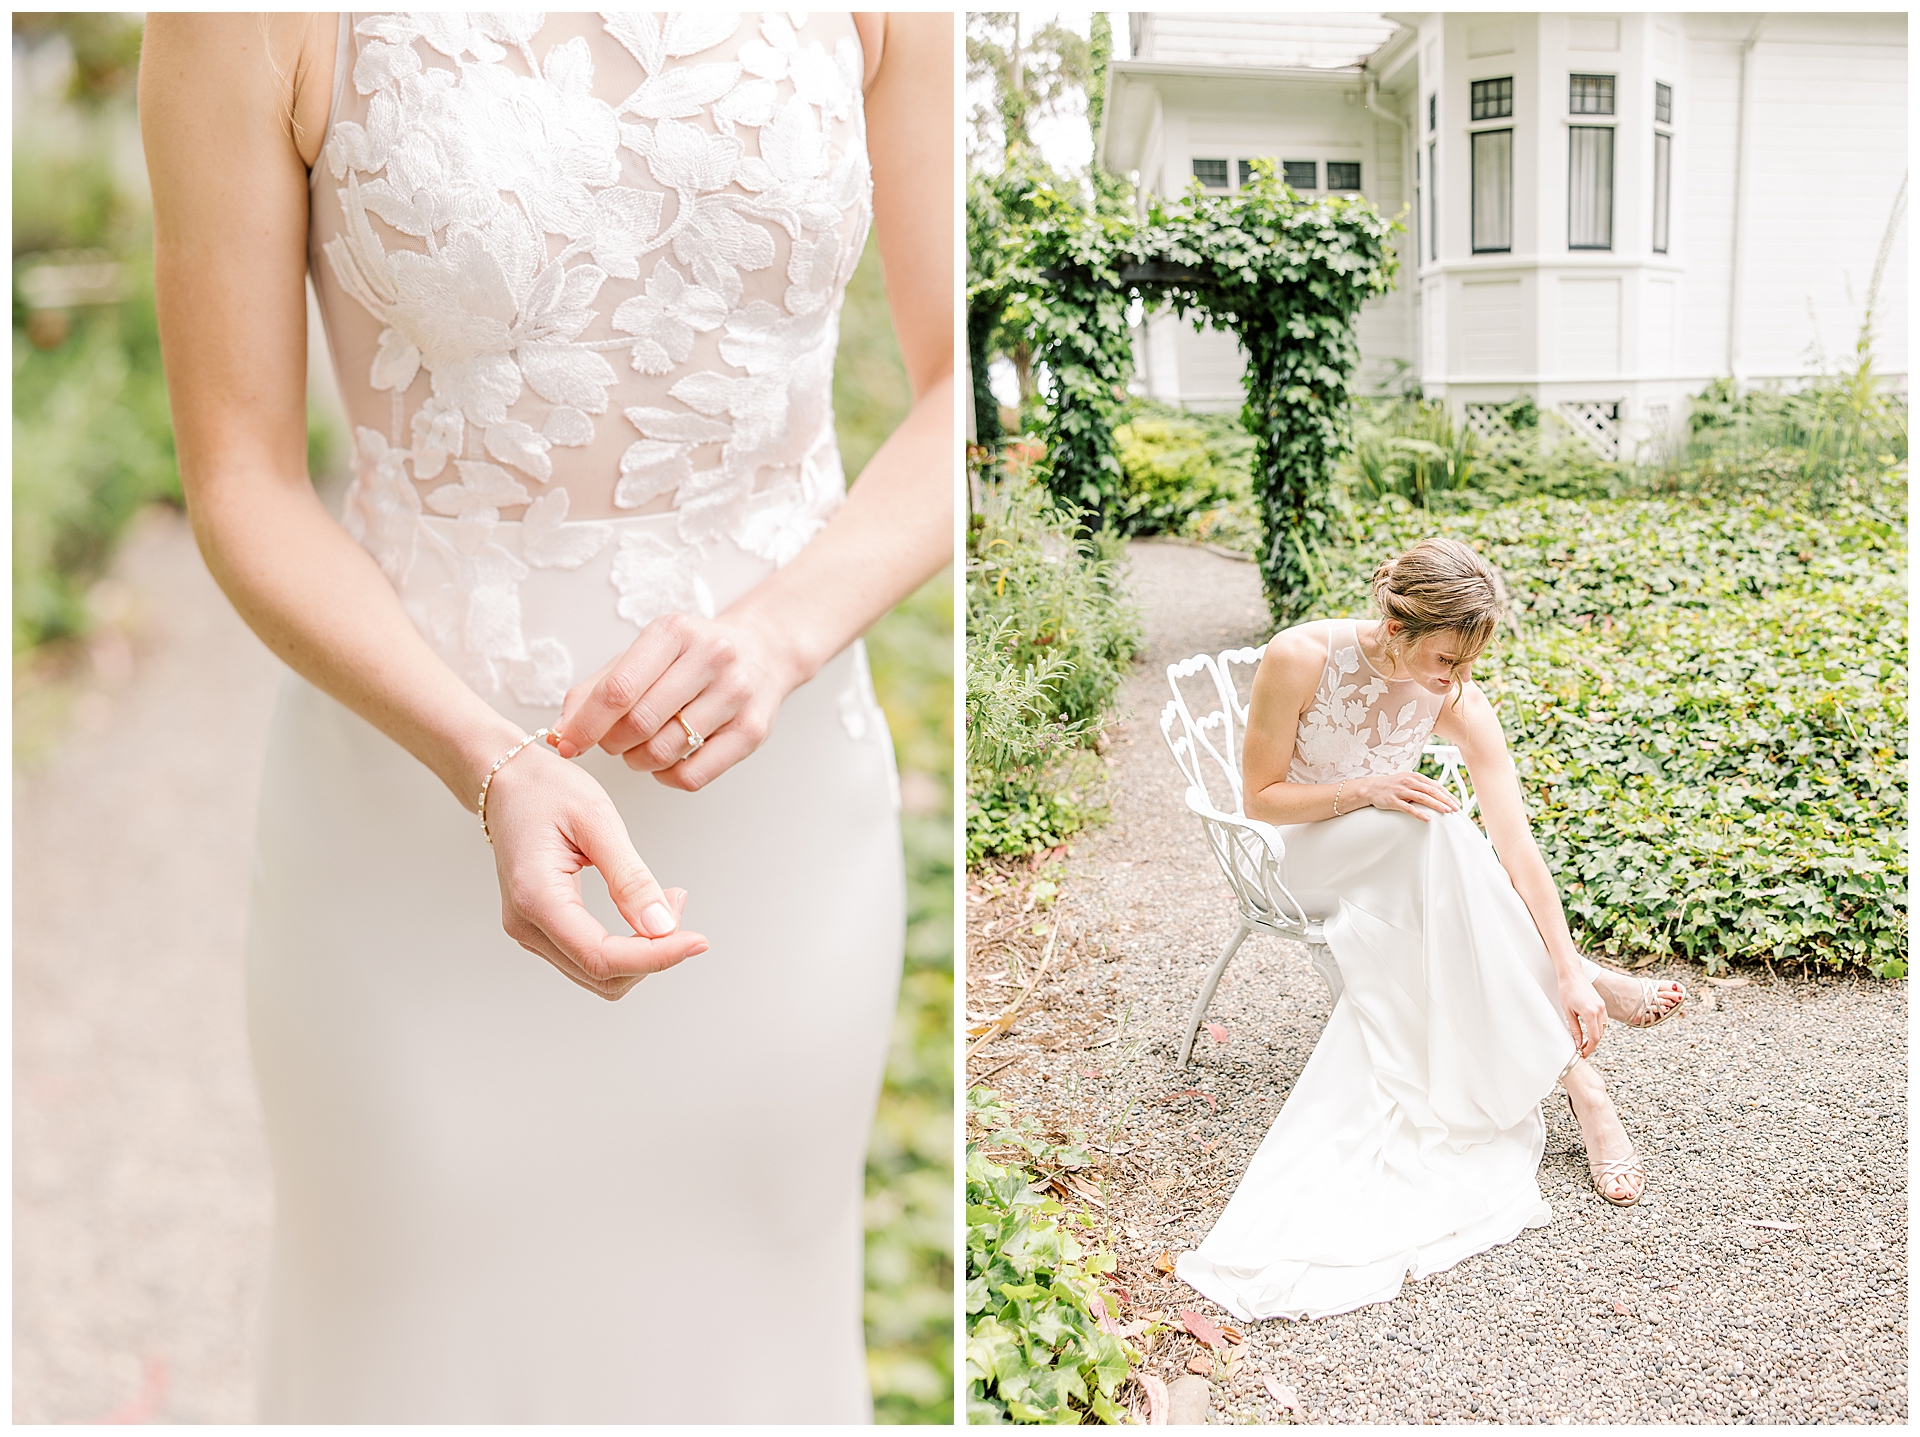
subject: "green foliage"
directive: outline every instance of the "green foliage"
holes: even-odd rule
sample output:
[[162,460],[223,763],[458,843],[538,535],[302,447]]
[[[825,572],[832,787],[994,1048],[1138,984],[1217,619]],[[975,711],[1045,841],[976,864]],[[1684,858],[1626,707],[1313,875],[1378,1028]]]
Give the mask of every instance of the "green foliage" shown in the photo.
[[[866,639],[877,693],[887,715],[908,803],[902,817],[908,888],[905,962],[889,1060],[866,1160],[865,1330],[877,1422],[945,1425],[953,1420],[953,968],[953,580],[944,570],[877,623]],[[875,244],[870,242],[846,294],[834,375],[836,423],[847,473],[856,477],[909,408],[910,394],[893,332]]]
[[151,297],[150,268],[126,266],[135,293],[119,306],[80,316],[64,343],[49,352],[34,348],[18,326],[13,337],[13,644],[16,653],[87,629],[86,590],[103,572],[121,533],[138,508],[154,500],[180,501],[180,489]]
[[1095,740],[1141,634],[1138,617],[1123,596],[1116,571],[1117,539],[1077,534],[1071,519],[1052,509],[1035,485],[1015,478],[994,484],[969,534],[966,723],[969,785],[967,812],[969,862],[991,853],[1017,854],[1055,845],[1101,813],[1103,776],[1075,757],[1075,749]]
[[1252,502],[1252,442],[1236,422],[1226,416],[1191,414],[1166,405],[1137,400],[1130,406],[1131,417],[1114,431],[1125,482],[1115,516],[1123,533],[1189,533],[1197,517]]
[[1519,615],[1521,636],[1502,639],[1476,671],[1499,713],[1542,850],[1561,887],[1580,938],[1596,951],[1635,962],[1678,953],[1718,971],[1731,962],[1783,961],[1901,976],[1906,945],[1905,774],[1906,764],[1905,517],[1842,499],[1824,513],[1758,501],[1730,504],[1651,500],[1576,503],[1539,499],[1479,513],[1435,517],[1402,504],[1354,518],[1326,555],[1317,613],[1365,613],[1367,579],[1376,563],[1437,532],[1468,541],[1501,571]]
[[1015,323],[1048,378],[1045,481],[1059,504],[1082,511],[1096,528],[1117,520],[1126,480],[1113,442],[1132,362],[1126,311],[1134,299],[1169,302],[1177,312],[1234,332],[1247,356],[1244,428],[1254,441],[1254,484],[1266,539],[1261,561],[1270,606],[1283,624],[1297,617],[1305,590],[1307,552],[1330,524],[1332,462],[1346,449],[1349,390],[1359,357],[1352,328],[1362,303],[1390,287],[1397,263],[1389,240],[1394,227],[1359,196],[1305,201],[1276,178],[1270,162],[1255,161],[1253,178],[1236,197],[1208,195],[1196,186],[1172,207],[1155,203],[1142,225],[1118,203],[1083,204],[1078,195],[1042,187],[1023,192],[1024,217],[1008,214],[1003,198],[999,224],[969,223],[970,248],[979,247],[981,273],[992,263],[1001,330]]
[[[1035,1132],[1031,1121],[1013,1125],[991,1090],[980,1088],[969,1093],[969,1118],[981,1128],[981,1138],[967,1145],[967,1340],[968,1422],[973,1423],[1122,1423],[1126,1417],[1114,1398],[1141,1355],[1121,1338],[1101,1328],[1100,1315],[1116,1315],[1096,1280],[1116,1267],[1114,1256],[1100,1249],[1089,1253],[1077,1234],[1093,1227],[1091,1218],[1068,1214],[1034,1184],[1048,1171],[1089,1166],[1082,1143],[1056,1146]],[[988,1155],[1002,1149],[1004,1165]]]

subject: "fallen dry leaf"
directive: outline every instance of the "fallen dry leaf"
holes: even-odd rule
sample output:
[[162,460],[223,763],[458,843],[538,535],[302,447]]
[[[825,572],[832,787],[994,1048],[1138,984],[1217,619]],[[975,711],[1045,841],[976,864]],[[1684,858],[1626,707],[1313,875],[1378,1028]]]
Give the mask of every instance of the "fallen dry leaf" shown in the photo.
[[1164,1380],[1151,1374],[1141,1372],[1135,1376],[1146,1396],[1148,1412],[1146,1425],[1166,1425],[1169,1402],[1168,1388]]
[[1171,1274],[1175,1272],[1175,1260],[1170,1251],[1164,1251],[1156,1260],[1154,1265],[1157,1270],[1163,1273]]
[[1223,1025],[1209,1022],[1206,1027],[1209,1034],[1217,1043],[1227,1044],[1230,1040],[1229,1030]]
[[1220,1328],[1221,1334],[1228,1343],[1237,1346],[1244,1342],[1244,1334],[1234,1326],[1227,1325]]
[[1210,1140],[1202,1145],[1201,1150],[1203,1154],[1209,1154],[1217,1145],[1218,1139]]
[[1195,1088],[1191,1088],[1173,1093],[1168,1096],[1168,1101],[1183,1097],[1199,1097],[1208,1102],[1211,1110],[1218,1112],[1218,1104],[1212,1095]]
[[1613,1310],[1615,1314],[1622,1316],[1631,1316],[1630,1308],[1621,1303],[1616,1301],[1613,1305]]
[[1183,1327],[1198,1340],[1210,1348],[1218,1348],[1224,1344],[1225,1338],[1219,1328],[1203,1315],[1191,1310],[1183,1310],[1180,1315]]
[[1189,1359],[1186,1365],[1188,1371],[1197,1375],[1205,1377],[1211,1377],[1213,1370],[1212,1360],[1204,1354],[1197,1354]]
[[1280,1382],[1272,1374],[1263,1374],[1263,1382],[1271,1398],[1279,1409],[1286,1411],[1295,1417],[1301,1416],[1301,1409],[1296,1392],[1292,1387]]

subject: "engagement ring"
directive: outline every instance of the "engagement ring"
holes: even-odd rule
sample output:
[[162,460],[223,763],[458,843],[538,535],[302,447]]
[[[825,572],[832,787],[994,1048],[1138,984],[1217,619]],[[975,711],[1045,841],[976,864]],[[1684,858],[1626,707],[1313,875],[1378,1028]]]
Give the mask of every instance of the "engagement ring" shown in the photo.
[[687,744],[674,761],[676,763],[684,761],[689,758],[703,746],[705,738],[692,728],[682,715],[676,714],[672,720],[680,725],[687,736]]

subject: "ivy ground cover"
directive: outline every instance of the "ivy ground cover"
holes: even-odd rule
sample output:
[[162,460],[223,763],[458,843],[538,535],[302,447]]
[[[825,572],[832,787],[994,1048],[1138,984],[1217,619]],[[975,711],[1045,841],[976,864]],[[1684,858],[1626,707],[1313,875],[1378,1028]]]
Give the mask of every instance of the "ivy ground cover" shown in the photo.
[[1852,502],[1819,515],[1762,501],[1727,505],[1668,500],[1575,503],[1540,499],[1478,513],[1438,516],[1399,505],[1348,518],[1344,542],[1321,552],[1319,614],[1365,614],[1372,568],[1431,533],[1467,541],[1502,572],[1520,629],[1502,633],[1474,673],[1498,710],[1543,854],[1558,880],[1577,936],[1592,952],[1634,964],[1678,954],[1720,972],[1728,963],[1772,961],[1904,977],[1907,934],[1905,832],[1906,739],[1905,515]]

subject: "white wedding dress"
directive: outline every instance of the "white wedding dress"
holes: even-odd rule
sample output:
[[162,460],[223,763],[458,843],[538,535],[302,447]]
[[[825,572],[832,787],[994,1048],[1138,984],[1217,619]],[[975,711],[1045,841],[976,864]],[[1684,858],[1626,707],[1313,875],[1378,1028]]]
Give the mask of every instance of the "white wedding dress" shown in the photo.
[[[856,644],[789,698],[766,745],[702,793],[677,793],[597,752],[586,759],[662,883],[689,889],[686,920],[712,947],[611,1004],[576,987],[503,934],[493,860],[475,817],[401,748],[304,681],[288,681],[271,732],[249,940],[250,1026],[278,1193],[261,1415],[297,1422],[819,1422],[869,1419],[862,1327],[863,1162],[897,995],[905,895],[890,741]],[[313,177],[310,265],[356,441],[346,518],[430,643],[486,700],[527,728],[554,721],[564,692],[668,612],[713,614],[798,553],[843,495],[829,399],[840,301],[870,222],[860,45],[850,18],[683,13],[342,16],[330,130]],[[627,932],[592,873],[588,901],[612,931]]]
[[[1279,875],[1312,917],[1321,918],[1341,986],[1324,1033],[1221,1217],[1200,1247],[1177,1260],[1180,1278],[1242,1319],[1325,1317],[1396,1297],[1405,1279],[1430,1275],[1551,1220],[1535,1178],[1545,1142],[1539,1104],[1577,1053],[1558,1004],[1556,974],[1532,919],[1481,830],[1462,812],[1422,819],[1368,807],[1327,821],[1279,827],[1286,851]],[[1299,725],[1289,781],[1313,784],[1416,768],[1443,701],[1411,680],[1389,681],[1368,665],[1352,620],[1327,621],[1328,655],[1312,706]]]

